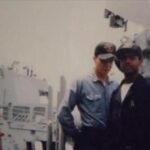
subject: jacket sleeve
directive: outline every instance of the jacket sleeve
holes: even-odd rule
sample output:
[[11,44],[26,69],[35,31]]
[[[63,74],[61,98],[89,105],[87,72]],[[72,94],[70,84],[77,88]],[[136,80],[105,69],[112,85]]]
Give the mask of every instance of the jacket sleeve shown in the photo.
[[116,101],[115,103],[117,96],[116,98],[116,93],[117,93],[119,89],[117,88],[112,94],[110,102],[109,110],[108,123],[108,128],[106,134],[106,143],[105,145],[106,149],[113,150],[118,148],[116,148],[118,144],[118,138],[119,130],[118,125],[119,121],[117,121],[118,115],[118,109],[116,107]]
[[79,101],[79,96],[80,86],[78,82],[75,82],[68,91],[63,101],[62,100],[62,105],[60,107],[58,114],[58,120],[60,123],[65,133],[72,137],[76,136],[79,132],[75,125],[74,120],[72,113],[72,112],[74,108],[77,104],[78,99]]

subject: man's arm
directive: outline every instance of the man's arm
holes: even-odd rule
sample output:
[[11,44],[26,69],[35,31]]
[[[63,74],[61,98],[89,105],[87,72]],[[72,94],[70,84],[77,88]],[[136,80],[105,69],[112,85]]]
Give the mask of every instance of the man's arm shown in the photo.
[[72,112],[74,108],[77,104],[77,102],[79,99],[79,92],[80,88],[78,82],[76,82],[70,89],[65,97],[65,100],[64,98],[63,103],[58,114],[58,119],[65,133],[72,137],[78,136],[79,132],[75,125],[74,120],[72,113]]

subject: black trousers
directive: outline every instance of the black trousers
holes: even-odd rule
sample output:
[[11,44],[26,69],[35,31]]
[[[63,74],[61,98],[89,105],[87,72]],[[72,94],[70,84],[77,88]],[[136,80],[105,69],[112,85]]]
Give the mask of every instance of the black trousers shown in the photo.
[[74,150],[103,150],[105,138],[106,131],[105,130],[92,128],[86,127],[82,127],[80,136],[75,139],[74,142]]

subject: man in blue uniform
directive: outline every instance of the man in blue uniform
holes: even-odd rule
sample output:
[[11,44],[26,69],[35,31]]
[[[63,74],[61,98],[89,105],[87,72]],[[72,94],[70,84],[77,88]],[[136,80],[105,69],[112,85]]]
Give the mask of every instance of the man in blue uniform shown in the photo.
[[110,104],[110,131],[109,135],[110,143],[110,150],[150,150],[150,85],[145,78],[144,78],[139,74],[139,70],[140,66],[141,65],[143,60],[142,56],[142,52],[139,46],[138,46],[133,43],[126,43],[120,47],[116,53],[117,60],[116,63],[118,67],[124,74],[124,78],[120,85],[117,89],[112,95],[112,98]]
[[[108,76],[109,71],[110,72],[114,58],[115,49],[116,49],[114,44],[106,42],[105,42],[98,44],[95,50],[94,57],[95,67],[93,73],[89,75],[83,79],[75,81],[73,85],[68,92],[67,97],[65,97],[63,105],[61,107],[60,111],[58,115],[58,119],[65,133],[73,138],[75,144],[74,145],[74,149],[77,150],[100,150],[102,149],[105,137],[106,127],[107,129],[108,114],[110,98],[112,93],[117,87],[118,84],[110,79]],[[74,123],[74,119],[71,113],[73,110],[75,106],[77,106],[81,116],[81,124],[82,124],[80,129],[77,129],[77,128]]]

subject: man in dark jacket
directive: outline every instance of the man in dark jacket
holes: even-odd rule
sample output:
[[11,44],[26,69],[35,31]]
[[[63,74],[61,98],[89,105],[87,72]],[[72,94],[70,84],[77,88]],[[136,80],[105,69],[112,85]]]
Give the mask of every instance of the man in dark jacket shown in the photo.
[[143,59],[142,58],[142,53],[141,49],[137,45],[131,44],[127,45],[122,45],[118,50],[116,54],[117,59],[116,63],[119,69],[123,72],[124,76],[124,80],[121,83],[118,89],[113,93],[110,105],[110,131],[109,135],[110,143],[110,149],[113,150],[150,150],[150,86],[146,79],[143,78],[139,73],[139,68],[142,63]]

